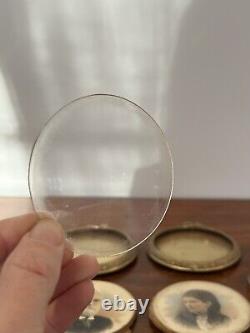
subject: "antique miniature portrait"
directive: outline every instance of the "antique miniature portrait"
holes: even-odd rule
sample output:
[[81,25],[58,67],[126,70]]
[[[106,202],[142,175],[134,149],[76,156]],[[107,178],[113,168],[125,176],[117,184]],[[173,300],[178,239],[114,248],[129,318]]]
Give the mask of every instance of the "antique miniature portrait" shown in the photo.
[[[92,301],[88,307],[84,311],[81,316],[72,326],[68,331],[68,333],[112,333],[117,332],[123,329],[128,329],[132,324],[135,318],[135,311],[132,311],[124,309],[123,311],[117,311],[113,309],[112,303],[116,295],[119,295],[119,298],[124,301],[124,303],[133,298],[133,297],[127,290],[116,284],[104,281],[98,281],[94,281],[95,293]],[[104,301],[108,302],[111,306],[109,311],[105,310],[103,306]]]
[[231,332],[243,332],[249,325],[250,319],[249,304],[245,298],[235,291],[225,286],[214,283],[198,281],[189,281],[174,284],[164,289],[157,294],[153,300],[150,309],[150,318],[156,325],[164,331],[170,330],[176,332],[190,333],[193,332],[214,332],[218,333]]
[[185,326],[196,328],[203,330],[207,330],[212,329],[225,324],[229,323],[230,319],[229,317],[221,312],[221,305],[218,299],[212,292],[204,290],[198,289],[190,289],[182,295],[181,300],[180,308],[178,313],[176,319],[179,323]]

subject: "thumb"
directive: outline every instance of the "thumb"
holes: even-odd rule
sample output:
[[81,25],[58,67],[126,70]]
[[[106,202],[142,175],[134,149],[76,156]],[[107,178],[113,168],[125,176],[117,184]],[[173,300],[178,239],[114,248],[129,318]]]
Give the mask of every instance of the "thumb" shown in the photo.
[[14,250],[9,256],[3,266],[0,276],[0,322],[1,332],[10,333],[16,332],[23,333],[43,333],[44,329],[47,306],[52,296],[59,278],[64,250],[64,238],[63,231],[58,223],[52,220],[47,219],[41,221],[27,234],[23,237]]

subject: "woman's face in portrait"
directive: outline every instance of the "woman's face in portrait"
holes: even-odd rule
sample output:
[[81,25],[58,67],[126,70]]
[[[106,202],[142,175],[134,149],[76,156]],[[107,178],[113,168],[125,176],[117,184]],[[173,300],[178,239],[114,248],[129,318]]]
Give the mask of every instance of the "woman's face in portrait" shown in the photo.
[[211,304],[210,302],[204,302],[194,297],[184,296],[182,300],[183,303],[187,310],[192,313],[197,315],[202,314],[206,314]]

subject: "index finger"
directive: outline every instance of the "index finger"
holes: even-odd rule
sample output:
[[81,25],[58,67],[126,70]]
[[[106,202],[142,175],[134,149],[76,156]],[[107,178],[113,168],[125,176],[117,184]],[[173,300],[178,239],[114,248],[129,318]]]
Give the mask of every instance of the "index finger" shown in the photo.
[[39,219],[38,215],[35,213],[26,214],[21,216],[5,219],[0,222],[0,261],[3,261],[6,257],[14,248],[19,241],[28,231],[32,229]]
[[[38,213],[33,213],[27,214],[16,217],[5,219],[0,222],[0,263],[6,259],[9,254],[15,247],[22,237],[34,227],[36,223],[44,219],[48,219],[48,214],[42,213]],[[73,257],[73,253],[72,249],[68,243],[69,242],[65,242],[65,247],[62,266],[66,265]]]

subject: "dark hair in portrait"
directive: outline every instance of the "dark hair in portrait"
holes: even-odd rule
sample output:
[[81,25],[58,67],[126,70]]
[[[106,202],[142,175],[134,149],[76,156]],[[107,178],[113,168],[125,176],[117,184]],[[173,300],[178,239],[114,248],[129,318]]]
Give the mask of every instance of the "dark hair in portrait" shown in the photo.
[[182,295],[182,303],[181,308],[176,318],[177,321],[186,326],[198,328],[197,319],[200,316],[205,316],[208,324],[212,326],[212,327],[225,324],[229,322],[229,317],[221,313],[221,306],[216,296],[212,293],[208,291],[202,290],[194,289],[186,292]]
[[88,320],[87,318],[83,319],[79,319],[74,323],[70,329],[70,333],[78,333],[76,332],[85,333],[95,333],[102,332],[112,327],[112,319],[101,316],[96,315],[93,320]]

